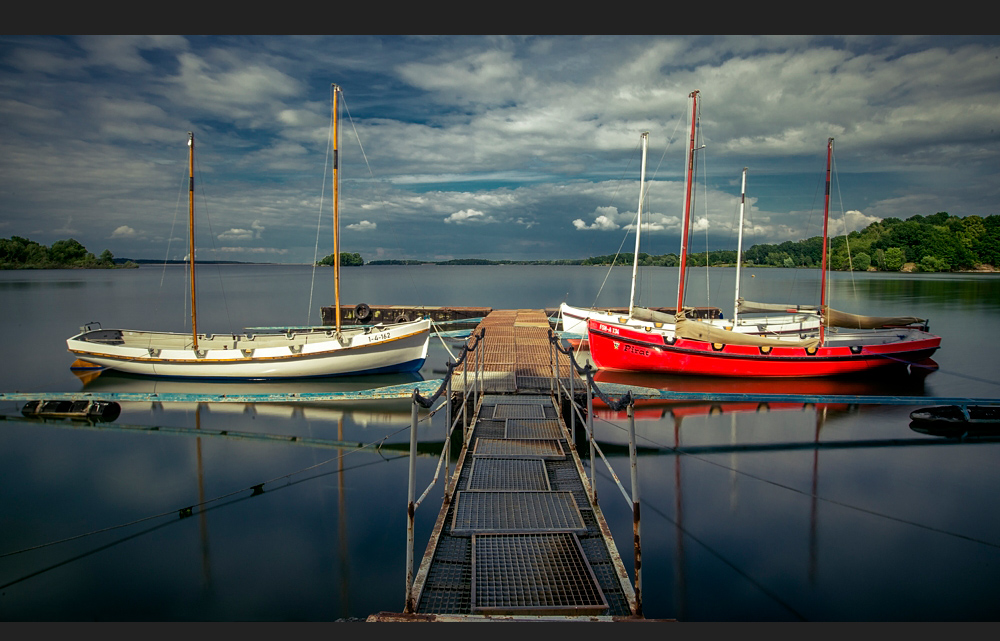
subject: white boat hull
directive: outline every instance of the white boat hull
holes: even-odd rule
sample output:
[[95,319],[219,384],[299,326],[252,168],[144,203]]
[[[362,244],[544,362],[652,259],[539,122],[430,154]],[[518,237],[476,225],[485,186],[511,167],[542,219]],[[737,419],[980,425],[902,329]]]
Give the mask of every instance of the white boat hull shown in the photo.
[[418,371],[426,359],[430,332],[430,319],[408,323],[342,330],[340,340],[333,330],[296,332],[287,334],[232,335],[199,335],[198,350],[193,349],[192,336],[174,333],[99,329],[85,331],[67,340],[68,349],[79,359],[127,373],[154,376],[193,378],[239,379],[266,379],[333,376]]

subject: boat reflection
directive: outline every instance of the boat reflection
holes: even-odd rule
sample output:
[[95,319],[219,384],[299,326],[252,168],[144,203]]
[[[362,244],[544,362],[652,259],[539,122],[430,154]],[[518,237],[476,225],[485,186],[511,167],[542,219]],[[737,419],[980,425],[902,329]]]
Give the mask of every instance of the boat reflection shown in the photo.
[[[106,370],[84,382],[83,390],[93,392],[235,396],[250,394],[271,394],[269,395],[350,392],[370,390],[425,380],[419,373],[400,373],[351,377],[326,377],[286,381],[272,380],[250,381],[159,379]],[[305,402],[297,400],[260,402],[208,402],[192,400],[188,404],[182,397],[171,403],[174,408],[183,409],[187,406],[208,406],[213,414],[251,415],[279,419],[302,417],[311,420],[336,421],[349,414],[353,423],[362,427],[370,424],[397,424],[409,421],[410,403],[409,399],[385,399]],[[162,403],[152,400],[147,403],[148,408],[162,409]],[[144,403],[130,401],[129,405],[138,410]]]
[[908,369],[900,368],[894,376],[867,376],[808,378],[710,377],[603,370],[598,370],[594,375],[595,382],[621,384],[682,392],[802,395],[838,395],[861,396],[886,395],[923,395],[926,376],[937,368],[937,364],[929,359],[919,366]]
[[[626,385],[681,392],[714,394],[727,393],[748,395],[748,399],[734,402],[652,399],[637,400],[634,415],[643,443],[659,445],[670,459],[662,469],[673,470],[672,478],[661,490],[672,484],[672,499],[658,513],[674,526],[674,608],[681,620],[686,617],[688,585],[687,579],[690,551],[686,549],[689,536],[687,511],[692,507],[685,497],[685,469],[703,464],[690,460],[714,455],[713,464],[729,468],[729,504],[731,514],[738,514],[744,478],[740,468],[753,465],[741,456],[750,451],[784,461],[803,461],[802,456],[808,457],[808,490],[803,492],[808,498],[804,530],[809,544],[801,567],[810,586],[818,583],[821,567],[819,538],[820,500],[819,484],[826,441],[822,436],[823,429],[833,421],[849,420],[867,407],[850,401],[818,403],[782,399],[778,402],[753,399],[753,395],[860,396],[924,396],[926,375],[937,367],[931,360],[919,368],[899,369],[895,376],[779,379],[704,377],[598,370],[594,375],[595,383]],[[621,422],[628,419],[625,411],[613,412],[595,399],[594,416],[620,428],[598,427],[606,438],[621,442]],[[780,415],[756,418],[760,413],[781,411]],[[684,427],[686,417],[702,417]],[[760,490],[754,487],[753,494],[756,499]]]

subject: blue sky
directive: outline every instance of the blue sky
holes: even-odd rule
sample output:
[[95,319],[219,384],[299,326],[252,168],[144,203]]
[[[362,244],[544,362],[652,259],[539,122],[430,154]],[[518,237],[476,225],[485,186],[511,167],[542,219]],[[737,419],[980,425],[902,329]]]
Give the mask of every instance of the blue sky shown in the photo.
[[631,226],[638,202],[639,133],[649,130],[649,227],[642,248],[654,254],[678,252],[682,206],[685,118],[690,91],[700,91],[702,135],[692,249],[734,248],[740,170],[748,166],[748,244],[794,240],[821,234],[820,199],[827,137],[835,137],[834,225],[862,228],[874,220],[947,211],[956,216],[997,212],[1000,159],[1000,37],[994,36],[196,36],[0,36],[0,175],[0,237],[23,236],[47,244],[74,237],[96,254],[107,248],[120,258],[182,258],[186,253],[186,132],[195,132],[198,258],[293,263],[312,262],[319,233],[319,257],[332,252],[328,149],[331,82],[342,86],[346,109],[342,132],[342,251],[360,252],[365,259],[580,258],[632,248]]

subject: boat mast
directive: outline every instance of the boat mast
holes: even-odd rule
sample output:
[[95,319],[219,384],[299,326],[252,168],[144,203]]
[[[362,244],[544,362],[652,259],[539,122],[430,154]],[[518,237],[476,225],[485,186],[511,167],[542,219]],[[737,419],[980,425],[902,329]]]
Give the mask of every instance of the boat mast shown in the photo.
[[335,299],[335,307],[336,331],[339,337],[341,329],[340,282],[340,256],[339,233],[339,189],[338,172],[339,166],[338,153],[339,141],[338,118],[338,97],[341,90],[338,85],[332,83],[332,93],[333,97],[332,110],[333,182],[332,192],[333,204],[334,261]]
[[648,131],[641,134],[642,153],[639,203],[637,211],[637,222],[632,280],[630,297],[629,316],[631,318],[634,308],[635,292],[638,260],[640,241],[641,219],[641,212],[645,195],[644,189],[646,166],[646,158],[648,142]]
[[194,177],[193,173],[194,143],[193,132],[188,132],[189,138],[188,144],[189,148],[189,249],[191,304],[193,348],[198,350],[198,340],[196,314],[196,290],[195,267],[195,238],[194,215]]
[[738,242],[737,257],[733,322],[734,328],[737,322],[740,296],[740,282],[742,262],[742,249],[744,225],[745,199],[745,192],[747,172],[747,168],[744,167],[742,173],[741,200],[740,199],[739,219]]
[[826,307],[826,299],[828,247],[828,229],[829,205],[831,186],[831,171],[833,146],[834,138],[828,138],[827,159],[826,178],[824,202],[823,243],[821,258],[821,292],[820,309],[821,317],[819,337],[820,339],[820,344],[823,344],[827,312]]
[[691,103],[691,126],[686,177],[686,189],[681,248],[678,293],[676,308],[677,313],[681,312],[684,296],[684,288],[689,231],[689,227],[694,161],[697,114],[697,96],[700,91],[696,90],[690,93]]

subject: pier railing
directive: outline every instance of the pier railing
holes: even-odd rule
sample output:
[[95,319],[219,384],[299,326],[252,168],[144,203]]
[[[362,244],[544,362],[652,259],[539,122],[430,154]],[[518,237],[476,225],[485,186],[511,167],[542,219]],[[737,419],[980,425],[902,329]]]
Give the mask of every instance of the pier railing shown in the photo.
[[[413,593],[414,577],[414,535],[416,510],[441,477],[442,466],[445,471],[443,505],[450,504],[452,489],[448,482],[449,458],[451,447],[451,437],[461,419],[462,427],[462,445],[466,446],[472,433],[467,410],[471,399],[481,400],[483,392],[482,364],[478,348],[485,333],[485,328],[479,328],[465,345],[456,362],[448,361],[446,377],[436,392],[429,397],[423,397],[415,387],[412,397],[408,488],[405,613],[413,613],[416,606]],[[419,498],[415,499],[418,417],[420,407],[430,409],[442,394],[446,394],[446,429],[443,448],[432,480]],[[453,372],[462,365],[463,381],[461,410],[453,418],[452,393]],[[473,383],[471,387],[468,380],[469,368],[467,360],[474,355],[473,372]]]
[[[587,490],[594,505],[598,503],[595,475],[595,454],[601,458],[627,503],[631,506],[633,517],[635,614],[641,616],[642,609],[640,492],[638,478],[634,410],[634,397],[630,391],[615,400],[606,395],[596,384],[593,377],[594,369],[589,363],[582,367],[577,364],[572,350],[562,346],[560,338],[550,329],[548,335],[550,346],[550,360],[552,371],[552,382],[550,388],[559,401],[557,405],[561,406],[564,393],[570,404],[570,432],[572,443],[576,442],[575,426],[578,415],[586,428],[590,463],[589,467],[590,477],[587,481]],[[593,426],[593,403],[595,395],[612,411],[627,410],[628,422],[630,473],[631,493],[624,487],[617,474],[595,440]],[[586,417],[582,416],[575,388],[576,375],[583,376],[586,383]],[[560,375],[559,354],[566,355],[570,364],[569,386],[564,385]]]

